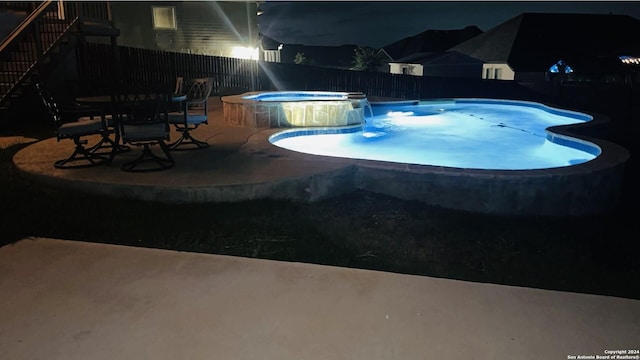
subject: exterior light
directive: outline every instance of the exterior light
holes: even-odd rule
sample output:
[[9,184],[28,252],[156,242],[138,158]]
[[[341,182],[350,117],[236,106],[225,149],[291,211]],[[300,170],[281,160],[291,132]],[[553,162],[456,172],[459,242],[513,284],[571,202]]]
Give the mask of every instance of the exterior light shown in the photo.
[[232,57],[236,58],[258,60],[259,52],[258,48],[253,48],[247,47],[237,46],[232,48]]
[[640,58],[636,57],[628,56],[620,56],[619,58],[622,63],[624,64],[628,64],[639,65],[640,63]]

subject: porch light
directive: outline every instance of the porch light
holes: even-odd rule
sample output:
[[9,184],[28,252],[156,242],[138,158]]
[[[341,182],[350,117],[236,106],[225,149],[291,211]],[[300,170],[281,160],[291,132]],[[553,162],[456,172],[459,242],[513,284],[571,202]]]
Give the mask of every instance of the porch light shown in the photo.
[[636,57],[628,56],[620,56],[619,58],[622,63],[625,64],[639,65],[640,63],[640,58]]
[[259,54],[259,52],[258,48],[253,48],[247,47],[237,46],[232,48],[232,57],[236,58],[258,60]]

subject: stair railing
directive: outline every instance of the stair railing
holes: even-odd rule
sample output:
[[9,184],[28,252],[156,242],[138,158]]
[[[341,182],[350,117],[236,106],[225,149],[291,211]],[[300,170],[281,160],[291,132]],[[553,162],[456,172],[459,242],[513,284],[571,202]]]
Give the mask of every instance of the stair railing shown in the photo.
[[[44,1],[23,20],[23,22],[10,33],[0,45],[0,80],[1,87],[0,98],[1,103],[10,95],[14,92],[17,87],[28,75],[32,73],[39,60],[43,57],[45,53],[55,42],[54,35],[45,24],[47,19],[52,18],[47,14],[54,13],[57,15],[57,6],[53,0]],[[55,24],[51,27],[62,26],[65,24]],[[57,29],[58,32],[64,32],[64,29]]]
[[80,21],[104,21],[111,23],[110,7],[108,2],[64,2],[62,8],[57,0],[46,0],[39,4],[0,44],[0,103],[1,105],[36,68],[47,55],[50,50],[54,48],[67,32]]

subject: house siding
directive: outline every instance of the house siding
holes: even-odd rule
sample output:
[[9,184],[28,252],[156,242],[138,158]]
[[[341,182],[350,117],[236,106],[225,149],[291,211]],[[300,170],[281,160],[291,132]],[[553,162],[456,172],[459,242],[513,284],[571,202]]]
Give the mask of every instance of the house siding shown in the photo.
[[[165,0],[158,2],[112,2],[112,13],[115,26],[121,30],[121,34],[117,41],[120,45],[145,49],[160,50],[217,56],[234,57],[234,47],[258,48],[257,13],[257,2],[213,1],[202,2],[198,1],[170,2]],[[175,6],[176,22],[176,30],[153,30],[152,6]]]
[[423,66],[419,64],[403,63],[390,63],[389,65],[390,69],[390,73],[395,74],[400,74],[418,76],[423,76]]
[[482,79],[505,80],[515,80],[515,73],[508,64],[492,63],[483,64],[482,71]]

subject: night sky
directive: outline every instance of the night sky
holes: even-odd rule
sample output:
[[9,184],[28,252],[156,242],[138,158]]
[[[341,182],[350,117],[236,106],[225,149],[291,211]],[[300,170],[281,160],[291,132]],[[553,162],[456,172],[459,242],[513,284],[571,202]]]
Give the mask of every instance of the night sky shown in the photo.
[[312,1],[267,1],[259,6],[264,12],[259,18],[259,32],[284,43],[310,45],[333,46],[348,44],[363,45],[378,48],[427,30],[450,30],[461,29],[470,25],[478,26],[481,30],[486,31],[524,12],[583,13],[629,15],[640,19],[640,1],[606,2],[575,1],[565,2],[533,2],[507,1],[487,2],[475,1],[471,2],[391,1],[357,1],[353,2],[337,1],[316,2]]

